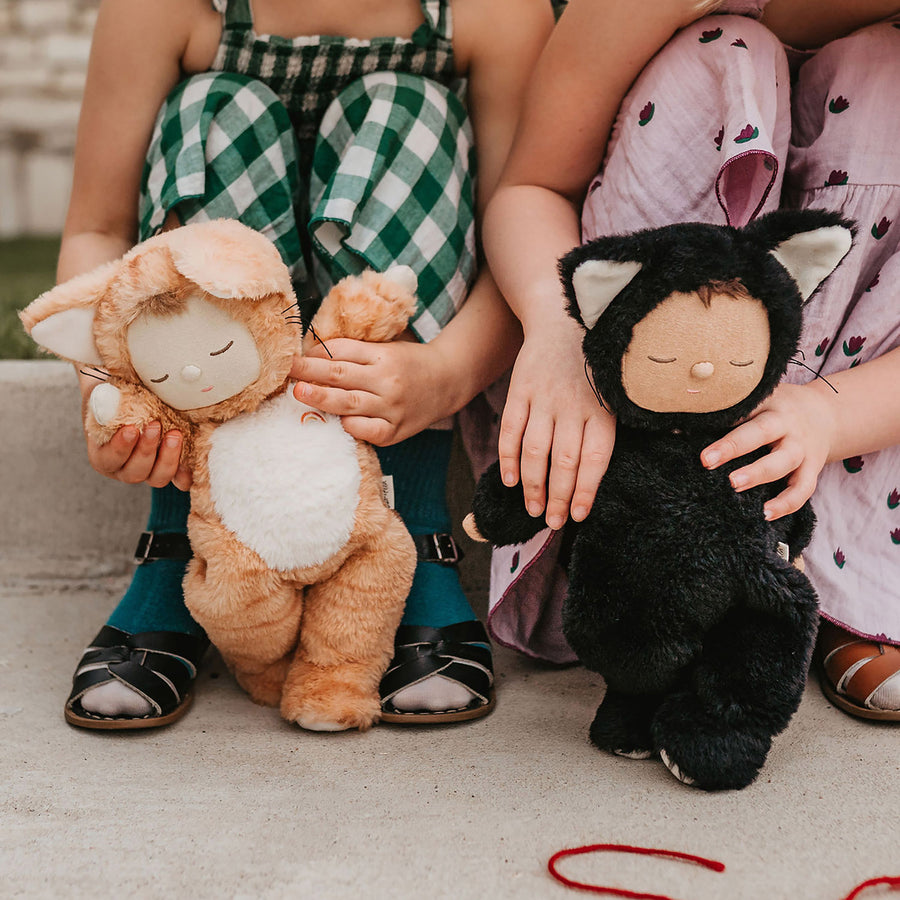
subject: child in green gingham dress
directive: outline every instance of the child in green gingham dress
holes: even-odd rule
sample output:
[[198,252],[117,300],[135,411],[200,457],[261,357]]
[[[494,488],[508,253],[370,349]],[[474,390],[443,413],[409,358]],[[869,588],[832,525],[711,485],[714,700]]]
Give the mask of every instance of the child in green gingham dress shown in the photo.
[[[409,264],[419,276],[419,306],[410,325],[412,342],[380,349],[377,361],[355,342],[329,342],[332,359],[304,359],[294,368],[306,401],[341,414],[350,433],[380,445],[381,466],[393,481],[395,504],[419,546],[420,560],[392,663],[382,685],[384,719],[418,724],[475,718],[493,706],[493,677],[488,639],[460,588],[444,491],[451,439],[446,419],[509,365],[517,345],[517,331],[487,272],[476,277],[474,224],[511,139],[520,92],[553,18],[540,0],[423,0],[400,11],[411,38],[282,37],[258,32],[252,15],[280,13],[260,0],[212,0],[215,9],[160,0],[156,10],[101,8],[79,135],[72,203],[61,252],[59,277],[70,277],[122,252],[133,237],[144,239],[165,227],[219,217],[237,218],[271,238],[292,271],[299,298],[319,297],[345,274]],[[151,727],[176,720],[186,710],[204,639],[184,607],[179,586],[189,549],[183,537],[187,515],[189,474],[177,468],[181,436],[150,428],[142,436],[121,431],[107,448],[88,447],[94,468],[122,481],[146,481],[154,488],[142,562],[129,589],[79,665],[65,712],[70,723],[91,728]],[[114,31],[135,57],[149,44],[178,55],[179,69],[196,72],[171,86],[151,71],[137,90],[142,119],[115,130],[115,58],[127,56]],[[137,234],[123,224],[129,205],[101,182],[104,175],[137,193],[137,152],[142,151]],[[475,190],[473,132],[459,77],[465,74],[482,115],[474,114],[475,129],[490,148],[477,150],[482,184]],[[515,11],[517,24],[503,53],[488,50],[482,34]],[[365,17],[346,3],[343,15],[365,34]],[[462,71],[453,54],[462,40],[471,72]],[[154,122],[147,112],[154,92],[163,101]],[[184,662],[177,676],[159,662],[163,657]],[[453,12],[457,12],[464,38],[453,39]],[[430,390],[445,385],[448,370],[457,382],[450,391]],[[321,6],[319,18],[342,15]],[[184,26],[180,43],[172,15]]]

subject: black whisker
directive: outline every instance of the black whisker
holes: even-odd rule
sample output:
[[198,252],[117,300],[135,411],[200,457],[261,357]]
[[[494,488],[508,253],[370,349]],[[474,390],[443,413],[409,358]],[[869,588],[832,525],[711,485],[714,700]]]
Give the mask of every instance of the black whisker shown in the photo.
[[104,382],[109,378],[109,374],[98,369],[96,371],[102,374],[97,374],[94,372],[80,369],[81,374],[91,377]]
[[590,374],[587,360],[585,360],[584,367],[585,375],[592,390],[598,401],[603,409],[609,411],[597,389]]
[[799,360],[791,359],[787,362],[801,366],[812,372],[818,378],[824,381],[835,393],[839,393],[837,389],[823,376],[812,368]]
[[320,339],[313,328],[312,324],[309,325],[309,330],[312,334],[314,339],[323,346],[330,359],[334,359],[332,355],[328,349],[327,345]]
[[288,311],[289,310],[295,308],[299,308],[299,299],[292,304],[288,307],[281,311],[282,315]]

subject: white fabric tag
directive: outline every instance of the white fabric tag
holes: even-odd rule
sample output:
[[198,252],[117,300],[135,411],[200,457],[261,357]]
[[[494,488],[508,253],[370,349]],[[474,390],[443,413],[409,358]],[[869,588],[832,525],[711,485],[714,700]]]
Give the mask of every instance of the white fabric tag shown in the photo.
[[382,494],[383,500],[386,506],[391,509],[395,509],[395,501],[393,479],[393,475],[382,475]]
[[786,561],[790,563],[790,559],[789,544],[782,542],[778,542],[777,547],[777,552],[780,557]]

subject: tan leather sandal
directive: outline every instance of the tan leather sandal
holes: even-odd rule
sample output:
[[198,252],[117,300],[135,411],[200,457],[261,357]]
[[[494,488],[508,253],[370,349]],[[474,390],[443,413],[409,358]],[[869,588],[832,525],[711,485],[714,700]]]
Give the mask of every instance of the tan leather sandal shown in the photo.
[[824,620],[820,629],[817,653],[821,686],[827,698],[844,712],[861,718],[884,721],[900,721],[900,709],[883,709],[872,704],[873,695],[891,678],[900,672],[900,647],[858,637]]

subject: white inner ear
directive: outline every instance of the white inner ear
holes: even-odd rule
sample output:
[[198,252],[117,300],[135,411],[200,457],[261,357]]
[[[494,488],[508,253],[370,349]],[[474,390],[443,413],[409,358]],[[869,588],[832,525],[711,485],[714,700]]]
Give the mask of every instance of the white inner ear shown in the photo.
[[780,243],[771,253],[788,272],[798,285],[802,297],[805,301],[818,286],[837,266],[850,249],[852,242],[852,235],[849,229],[836,225],[798,234]]
[[577,267],[571,279],[577,302],[583,321],[587,328],[592,328],[601,315],[619,293],[641,271],[641,263],[634,261],[618,262],[607,260],[588,260]]
[[94,341],[93,328],[95,313],[94,307],[75,307],[56,313],[37,323],[31,328],[31,337],[40,346],[65,359],[93,365],[104,365]]

